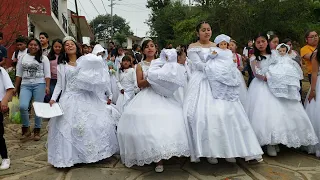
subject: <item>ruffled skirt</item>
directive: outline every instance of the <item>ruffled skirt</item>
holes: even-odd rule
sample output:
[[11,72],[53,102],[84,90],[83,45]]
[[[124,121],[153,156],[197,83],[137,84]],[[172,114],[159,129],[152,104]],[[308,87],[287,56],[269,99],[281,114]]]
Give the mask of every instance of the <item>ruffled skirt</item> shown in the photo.
[[256,78],[251,82],[248,92],[246,107],[247,114],[261,146],[266,145],[271,145],[282,144],[287,146],[296,148],[302,146],[313,145],[317,143],[318,139],[314,131],[311,123],[301,103],[296,100],[290,100],[283,98],[277,98],[271,93],[266,82],[260,80]]
[[92,163],[109,157],[119,151],[118,141],[117,140],[114,115],[113,106],[108,106],[95,95],[86,91],[82,91],[80,92],[65,92],[60,99],[60,104],[64,112],[63,116],[52,118],[49,123],[48,144],[48,162],[57,168],[70,167],[79,163]]
[[186,129],[184,123],[181,105],[172,98],[166,98],[154,92],[151,87],[143,90],[135,96],[125,108],[118,125],[118,138],[119,142],[121,159],[124,164],[128,167],[135,165],[143,166],[145,164],[149,164],[153,162],[158,162],[162,159],[168,159],[174,156],[180,157],[181,156],[190,156],[190,152],[188,144]]

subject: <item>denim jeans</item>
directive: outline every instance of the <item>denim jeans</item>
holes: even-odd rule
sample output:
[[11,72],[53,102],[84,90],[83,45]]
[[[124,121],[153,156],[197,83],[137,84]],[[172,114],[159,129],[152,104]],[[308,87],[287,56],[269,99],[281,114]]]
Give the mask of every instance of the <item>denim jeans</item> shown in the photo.
[[7,159],[8,157],[6,143],[4,137],[4,126],[3,122],[4,118],[2,113],[0,111],[0,154],[2,159]]
[[[22,121],[22,126],[25,127],[29,127],[30,125],[28,108],[31,100],[33,98],[34,101],[37,102],[43,102],[45,95],[45,84],[43,83],[39,84],[25,84],[21,85],[20,96],[20,110]],[[41,123],[42,119],[39,117],[35,116],[35,128],[41,128]]]

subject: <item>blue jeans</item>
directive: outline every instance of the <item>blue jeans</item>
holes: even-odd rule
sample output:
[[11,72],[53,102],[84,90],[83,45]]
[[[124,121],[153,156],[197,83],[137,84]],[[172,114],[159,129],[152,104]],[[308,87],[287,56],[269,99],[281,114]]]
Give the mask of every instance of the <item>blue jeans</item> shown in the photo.
[[[29,127],[30,125],[28,108],[32,97],[35,102],[43,102],[45,95],[45,84],[43,83],[39,84],[25,84],[21,85],[20,96],[20,110],[22,121],[22,126],[25,127]],[[41,128],[42,119],[39,117],[35,116],[35,128]]]

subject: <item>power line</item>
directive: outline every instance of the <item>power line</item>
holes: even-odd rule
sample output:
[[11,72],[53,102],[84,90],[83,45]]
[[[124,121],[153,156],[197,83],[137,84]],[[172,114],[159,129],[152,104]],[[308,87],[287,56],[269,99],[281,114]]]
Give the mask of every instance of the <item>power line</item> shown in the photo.
[[101,15],[96,7],[92,1],[93,0],[90,0],[91,3],[95,9],[98,14]]
[[101,0],[102,3],[105,11],[106,13],[107,14],[108,14],[105,6],[103,0]]
[[89,16],[87,12],[86,13],[85,9],[82,4],[80,0],[79,3],[85,13],[88,18],[89,18]]

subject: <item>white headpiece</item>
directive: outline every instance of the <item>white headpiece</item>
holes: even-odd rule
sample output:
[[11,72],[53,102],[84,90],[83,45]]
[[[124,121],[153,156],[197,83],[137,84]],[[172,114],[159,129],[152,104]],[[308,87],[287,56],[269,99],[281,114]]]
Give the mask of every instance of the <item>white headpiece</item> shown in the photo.
[[284,43],[280,43],[282,44],[279,44],[276,48],[277,51],[280,47],[281,49],[281,46],[284,46],[282,45],[286,46],[287,50],[287,54],[289,52],[291,48],[290,47],[290,46]]
[[228,36],[224,34],[221,34],[217,36],[214,41],[215,44],[218,44],[224,41],[227,41],[225,42],[230,43],[231,38]]
[[93,52],[92,50],[92,54],[96,55],[101,52],[105,52],[105,49],[101,46],[103,45],[97,44],[94,46]]
[[65,43],[65,42],[70,40],[71,41],[75,42],[76,44],[76,40],[71,36],[67,36],[63,38],[63,43]]
[[160,54],[160,58],[162,61],[173,62],[177,62],[177,53],[176,49],[163,49]]
[[150,38],[146,37],[142,39],[140,46],[142,47],[142,44],[145,42],[143,41],[149,40],[153,40]]

